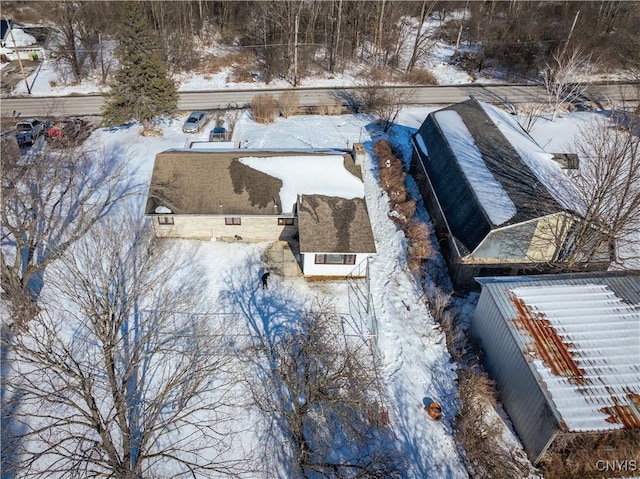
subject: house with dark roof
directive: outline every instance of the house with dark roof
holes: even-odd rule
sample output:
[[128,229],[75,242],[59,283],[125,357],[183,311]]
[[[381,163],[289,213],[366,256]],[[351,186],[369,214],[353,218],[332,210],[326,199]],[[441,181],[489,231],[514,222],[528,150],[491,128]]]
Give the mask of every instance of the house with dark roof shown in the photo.
[[[567,167],[576,165],[576,161],[566,161],[572,156],[547,153],[525,132],[509,114],[490,105],[472,99],[431,113],[412,137],[413,152],[411,169],[431,217],[454,282],[459,288],[473,288],[476,284],[472,278],[479,276],[509,275],[574,271],[598,271],[607,269],[612,259],[613,248],[604,228],[589,227],[589,240],[576,241],[576,232],[581,221],[580,211],[584,209],[578,193],[566,172]],[[585,248],[590,244],[599,245],[591,249]]]
[[582,470],[584,477],[611,477],[612,470],[598,469],[597,460],[640,460],[640,452],[633,453],[616,445],[628,440],[629,435],[640,432],[640,271],[613,272],[478,278],[482,291],[470,328],[470,334],[482,342],[484,367],[496,382],[502,403],[527,454],[534,464],[544,458],[545,452],[569,450],[573,447],[593,449],[594,455],[590,464],[576,464],[576,470]]
[[172,149],[156,155],[146,206],[145,214],[152,218],[156,236],[210,240],[245,241],[286,241],[295,244],[300,253],[300,262],[305,276],[346,276],[376,251],[365,200],[361,169],[350,153],[337,150],[255,150],[242,149],[214,150]]
[[48,54],[48,45],[51,34],[51,28],[39,25],[33,25],[25,26],[11,20],[0,19],[0,53],[5,56],[10,60],[15,60],[19,57],[24,60],[43,59],[47,58]]

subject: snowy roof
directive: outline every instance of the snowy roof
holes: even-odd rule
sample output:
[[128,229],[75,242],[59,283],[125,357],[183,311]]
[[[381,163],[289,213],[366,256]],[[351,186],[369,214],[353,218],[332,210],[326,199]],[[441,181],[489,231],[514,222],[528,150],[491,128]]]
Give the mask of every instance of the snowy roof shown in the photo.
[[620,273],[494,278],[477,279],[493,298],[563,428],[567,431],[580,432],[628,428],[640,429],[640,272]]
[[4,39],[6,49],[7,48],[22,47],[31,45],[36,44],[36,38],[29,34],[24,32],[24,30],[17,28],[12,28],[6,35]]
[[268,157],[246,156],[239,158],[240,162],[245,165],[281,180],[283,184],[279,194],[281,203],[285,212],[292,212],[293,206],[297,200],[298,195],[322,194],[327,196],[350,199],[355,198],[364,198],[364,185],[361,179],[355,176],[344,167],[345,160],[343,155],[311,155],[297,156],[274,156]]
[[413,137],[414,149],[424,167],[458,249],[463,256],[475,250],[492,230],[526,222],[562,212],[579,213],[582,209],[574,200],[576,195],[570,179],[550,153],[544,152],[509,115],[489,105],[471,99],[430,113]]
[[464,175],[474,191],[478,200],[494,225],[501,225],[505,223],[515,215],[517,211],[515,206],[502,186],[489,170],[469,131],[457,111],[443,110],[435,113],[434,115],[456,158]]
[[576,211],[583,211],[582,207],[577,201],[580,196],[574,184],[565,173],[559,163],[553,159],[555,154],[544,151],[520,126],[512,115],[489,104],[478,102],[504,136],[515,149],[520,157],[552,195],[563,207]]
[[298,223],[300,251],[304,253],[376,253],[376,248],[366,204],[364,198],[356,198],[348,199],[319,195],[301,195],[298,200]]
[[[484,214],[491,228],[517,223],[559,212],[564,209],[580,211],[580,206],[575,202],[576,192],[571,180],[553,158],[553,154],[545,152],[517,123],[510,115],[490,105],[472,99],[442,109],[430,114],[429,120],[434,121],[440,134],[446,143],[446,148],[436,144],[439,140],[431,129],[426,128],[427,120],[414,137],[419,152],[430,156],[430,162],[438,161],[446,150],[454,159],[463,175],[459,179],[469,185],[470,191]],[[437,167],[433,167],[433,174],[451,175],[451,169],[438,171]],[[454,179],[449,178],[443,186],[448,187]],[[442,191],[439,200],[445,195],[447,191]]]
[[360,168],[355,165],[350,154],[333,150],[284,151],[280,150],[252,150],[242,149],[219,151],[178,149],[162,152],[156,156],[147,203],[146,214],[153,214],[158,206],[165,206],[176,214],[239,215],[268,215],[291,214],[299,194],[319,194],[345,198],[364,197],[364,189],[360,174]]

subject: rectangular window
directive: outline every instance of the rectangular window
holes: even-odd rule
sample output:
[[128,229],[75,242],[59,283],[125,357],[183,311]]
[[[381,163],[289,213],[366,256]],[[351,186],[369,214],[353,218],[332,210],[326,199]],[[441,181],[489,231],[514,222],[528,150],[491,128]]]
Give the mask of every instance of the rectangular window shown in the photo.
[[283,226],[287,226],[294,225],[294,219],[292,218],[282,217],[284,218],[278,218],[278,225]]
[[158,224],[163,225],[173,225],[174,223],[174,221],[173,217],[169,216],[159,216],[158,219]]
[[241,225],[241,218],[239,217],[225,217],[225,225]]
[[356,255],[348,254],[315,254],[315,264],[336,264],[355,265]]

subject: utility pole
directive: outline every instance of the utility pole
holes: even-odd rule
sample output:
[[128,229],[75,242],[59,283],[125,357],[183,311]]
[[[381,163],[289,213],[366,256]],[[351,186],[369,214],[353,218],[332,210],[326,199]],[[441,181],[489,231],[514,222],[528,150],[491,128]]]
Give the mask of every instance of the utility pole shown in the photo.
[[298,87],[298,43],[299,21],[299,14],[296,14],[295,19],[294,47],[294,87]]
[[569,42],[576,25],[578,17],[580,13],[580,10],[578,10],[575,16],[565,44],[561,57],[564,57],[564,53],[565,53],[568,47]]
[[29,95],[31,94],[31,90],[27,80],[26,76],[20,56],[18,52],[17,47],[11,26],[10,21],[7,19],[4,20],[8,23],[7,24],[12,41],[14,45],[14,52],[16,55],[23,78]]

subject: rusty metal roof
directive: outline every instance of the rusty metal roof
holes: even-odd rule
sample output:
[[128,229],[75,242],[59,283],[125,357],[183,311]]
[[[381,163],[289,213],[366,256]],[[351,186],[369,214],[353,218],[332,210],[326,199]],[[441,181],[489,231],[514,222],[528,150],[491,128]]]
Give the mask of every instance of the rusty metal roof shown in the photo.
[[562,428],[567,431],[596,431],[625,428],[640,429],[640,272],[629,274],[592,274],[478,279],[492,296],[552,408]]

